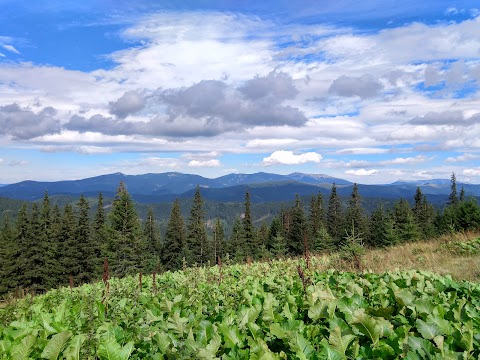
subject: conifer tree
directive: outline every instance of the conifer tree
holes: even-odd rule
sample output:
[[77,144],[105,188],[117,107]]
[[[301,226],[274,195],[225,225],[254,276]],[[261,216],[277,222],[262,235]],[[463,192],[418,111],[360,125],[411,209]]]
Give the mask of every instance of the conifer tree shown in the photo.
[[118,189],[109,214],[109,221],[112,232],[110,236],[110,248],[113,255],[112,268],[116,275],[121,276],[135,273],[141,270],[142,264],[142,258],[145,248],[141,232],[139,219],[135,208],[134,203],[129,194],[124,183],[120,182]]
[[383,205],[384,204],[380,204],[371,214],[370,227],[369,236],[366,243],[370,246],[375,247],[385,246],[385,237],[384,237],[387,218]]
[[195,263],[201,266],[207,265],[208,255],[208,250],[207,237],[203,206],[203,200],[200,193],[200,187],[197,186],[194,197],[187,228],[187,261],[190,265]]
[[0,295],[7,293],[15,287],[14,278],[15,263],[17,260],[14,256],[15,249],[14,248],[14,230],[10,218],[9,212],[4,212],[2,220],[0,236]]
[[77,244],[76,239],[76,225],[75,216],[71,204],[67,204],[64,208],[62,220],[62,224],[60,232],[59,241],[57,241],[57,258],[60,259],[59,284],[64,285],[68,283],[70,274],[74,279],[78,279],[81,271],[80,259],[83,255],[80,248]]
[[253,226],[251,214],[250,191],[249,193],[248,188],[245,195],[245,211],[243,221],[243,228],[244,243],[245,256],[253,256],[255,251],[255,232]]
[[39,223],[40,223],[39,236],[38,240],[39,240],[44,255],[43,262],[43,266],[42,270],[44,278],[45,289],[51,288],[56,285],[56,275],[59,271],[58,266],[58,262],[54,255],[57,251],[56,246],[57,245],[54,238],[51,214],[50,200],[47,191],[45,191],[41,209]]
[[320,252],[325,251],[329,252],[335,250],[336,246],[335,242],[329,233],[325,225],[321,225],[321,226],[317,231],[316,235],[314,239],[314,244],[313,248],[315,252]]
[[213,258],[214,260],[212,264],[214,264],[218,262],[218,257],[222,258],[226,255],[224,254],[225,250],[224,228],[219,218],[216,218],[215,222],[214,227],[212,242],[212,252]]
[[345,230],[350,231],[354,230],[356,234],[364,239],[364,238],[368,237],[368,224],[366,216],[364,212],[361,201],[361,197],[358,190],[358,184],[354,183],[348,206],[347,207],[345,219]]
[[452,173],[451,178],[451,192],[449,196],[449,205],[456,205],[458,202],[457,192],[456,183],[456,178],[455,173]]
[[304,213],[302,204],[298,195],[296,195],[296,199],[295,204],[291,212],[292,216],[288,234],[287,239],[287,250],[290,255],[295,256],[300,255],[304,253],[304,240],[307,235],[304,231],[305,227]]
[[233,225],[231,234],[230,239],[228,245],[228,253],[236,262],[240,262],[245,261],[247,256],[247,251],[245,245],[245,238],[243,232],[243,228],[241,220],[238,218],[236,218]]
[[460,192],[460,196],[459,199],[460,203],[463,203],[465,200],[465,190],[463,185]]
[[394,209],[394,218],[400,242],[408,242],[415,241],[419,239],[419,231],[418,226],[415,220],[413,212],[410,206],[406,200],[402,198],[395,204]]
[[327,221],[327,228],[329,233],[337,244],[341,241],[344,221],[342,206],[339,197],[337,193],[337,189],[335,184],[333,184],[330,195],[328,204]]
[[158,266],[160,262],[161,248],[162,246],[160,237],[160,233],[155,220],[153,210],[150,206],[148,209],[146,218],[144,223],[143,232],[147,249],[145,256],[146,258],[146,270],[150,271],[154,270]]
[[12,254],[16,261],[16,265],[13,272],[14,274],[12,284],[13,287],[25,287],[31,284],[26,285],[25,272],[30,265],[29,252],[31,235],[30,234],[30,221],[27,206],[24,202],[17,215],[15,229],[15,236],[14,234],[15,242]]
[[320,228],[325,227],[324,216],[325,216],[323,206],[323,199],[321,193],[316,196],[312,195],[310,203],[309,224],[309,234],[310,244],[309,244],[312,249],[315,247],[315,240],[317,235]]
[[273,245],[271,251],[271,252],[275,257],[280,258],[284,257],[287,253],[287,242],[285,237],[280,233],[278,233],[273,239]]
[[102,193],[100,192],[98,196],[97,206],[92,226],[92,238],[95,245],[96,255],[95,253],[95,258],[99,260],[97,265],[95,269],[95,276],[96,278],[100,276],[102,271],[102,259],[106,257],[109,258],[113,258],[112,254],[109,253],[108,242],[108,238],[109,238],[104,206]]
[[101,259],[95,257],[98,253],[97,244],[91,235],[91,232],[89,216],[89,205],[83,194],[82,194],[77,204],[78,214],[75,236],[75,242],[83,255],[79,260],[80,268],[80,272],[77,280],[81,283],[86,283],[90,282],[94,279],[97,272],[97,266],[101,263]]
[[266,223],[267,222],[263,222],[261,226],[256,233],[255,237],[256,241],[254,254],[253,254],[256,259],[263,259],[268,258],[269,254],[267,247],[269,239],[269,229]]
[[166,270],[177,270],[182,268],[183,260],[185,256],[185,238],[186,238],[183,218],[181,214],[178,198],[173,204],[165,235],[165,239],[162,250],[161,255],[162,264]]
[[23,259],[19,261],[22,267],[22,272],[23,281],[21,282],[23,286],[33,289],[35,291],[43,292],[47,290],[49,286],[48,280],[48,273],[46,267],[47,252],[46,240],[44,236],[42,236],[42,224],[40,211],[36,203],[33,203],[30,215],[30,225],[27,237],[28,246],[24,250],[22,254]]
[[278,216],[275,216],[272,220],[269,229],[267,245],[267,250],[271,251],[273,248],[275,241],[276,237],[280,235],[281,236],[283,232],[282,229],[281,222]]

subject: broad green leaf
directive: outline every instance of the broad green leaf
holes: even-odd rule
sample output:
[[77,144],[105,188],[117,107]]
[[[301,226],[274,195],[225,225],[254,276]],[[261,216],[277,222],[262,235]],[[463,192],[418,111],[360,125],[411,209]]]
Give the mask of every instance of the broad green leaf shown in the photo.
[[380,332],[375,320],[369,316],[361,309],[356,311],[353,315],[352,320],[352,325],[357,329],[363,334],[369,337],[372,342],[374,347],[378,341],[380,336]]
[[297,332],[298,333],[292,334],[293,336],[294,337],[289,340],[289,344],[291,348],[295,353],[297,358],[301,360],[305,360],[310,358],[314,353],[315,351],[309,341],[304,338],[301,334]]
[[420,319],[417,319],[416,323],[416,327],[418,331],[422,336],[424,339],[431,340],[438,335],[441,335],[441,333],[435,324],[430,324]]
[[162,332],[157,332],[153,337],[152,339],[155,343],[160,349],[163,354],[167,353],[168,348],[169,349],[171,342],[170,338],[168,336],[165,332],[161,331]]
[[415,300],[415,296],[409,291],[405,289],[400,289],[402,290],[395,291],[394,294],[397,301],[401,306],[405,307],[410,305]]
[[320,359],[329,360],[344,360],[348,358],[343,354],[335,349],[331,347],[326,343],[322,343],[322,350],[320,354]]
[[133,342],[129,342],[123,347],[119,344],[112,338],[110,338],[100,343],[97,354],[101,360],[127,360],[130,356],[133,350],[134,346]]
[[235,347],[237,345],[241,347],[243,343],[243,341],[237,326],[235,325],[230,325],[230,326],[222,323],[218,325],[218,327],[224,339],[227,346],[231,348]]
[[440,335],[437,335],[433,340],[435,343],[437,347],[441,352],[442,356],[444,356],[444,337]]
[[86,338],[86,336],[82,334],[80,334],[71,338],[67,346],[63,352],[63,356],[68,360],[81,360],[80,357],[80,352],[82,345]]
[[15,360],[19,360],[28,359],[34,345],[36,341],[36,337],[32,335],[28,335],[22,339],[20,343],[13,346],[11,351],[12,359]]
[[57,360],[61,352],[72,334],[66,331],[53,335],[45,347],[40,357],[52,360]]
[[196,334],[196,341],[201,344],[205,346],[206,346],[212,337],[214,332],[214,330],[213,326],[211,322],[207,320],[202,320],[198,326],[198,328]]
[[341,331],[339,327],[335,327],[330,333],[329,338],[329,342],[335,350],[339,352],[341,355],[345,355],[347,349],[351,342],[355,339],[355,335],[346,335],[342,336]]

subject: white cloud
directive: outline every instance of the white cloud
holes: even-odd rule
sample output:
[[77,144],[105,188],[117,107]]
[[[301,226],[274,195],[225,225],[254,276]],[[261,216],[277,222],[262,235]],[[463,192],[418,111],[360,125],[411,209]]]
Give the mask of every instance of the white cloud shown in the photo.
[[205,161],[199,160],[191,160],[188,164],[189,167],[219,167],[221,164],[219,160],[217,159],[212,159],[210,160],[203,160]]
[[279,150],[274,152],[269,156],[263,159],[262,165],[266,166],[275,165],[295,165],[309,163],[307,162],[319,163],[323,156],[315,152],[309,152],[302,154],[296,155],[291,151]]
[[375,148],[371,147],[373,148],[351,148],[341,149],[337,151],[336,152],[336,153],[341,154],[349,154],[356,155],[367,154],[365,155],[372,154],[384,154],[389,152],[389,149],[381,148]]
[[345,171],[345,174],[349,175],[360,176],[370,176],[374,175],[378,173],[378,170],[372,169],[370,170],[361,169],[357,170],[349,170]]
[[20,53],[14,46],[10,45],[2,45],[3,48],[7,50],[16,54],[20,54]]
[[445,162],[466,162],[472,160],[478,159],[480,156],[478,155],[467,153],[465,153],[456,157],[450,157],[446,158]]
[[463,171],[463,175],[468,176],[480,176],[480,168],[472,169],[473,168],[469,169],[464,169]]

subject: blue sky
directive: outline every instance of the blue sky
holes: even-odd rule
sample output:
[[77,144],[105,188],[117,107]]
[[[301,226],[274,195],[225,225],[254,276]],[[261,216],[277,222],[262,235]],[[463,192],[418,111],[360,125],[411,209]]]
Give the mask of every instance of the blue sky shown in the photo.
[[240,1],[26,1],[0,0],[0,183],[11,183],[27,179],[42,180],[75,179],[120,171],[129,174],[176,171],[214,177],[232,172],[321,173],[363,183],[386,183],[401,179],[448,178],[453,171],[460,180],[480,184],[480,6],[474,1]]

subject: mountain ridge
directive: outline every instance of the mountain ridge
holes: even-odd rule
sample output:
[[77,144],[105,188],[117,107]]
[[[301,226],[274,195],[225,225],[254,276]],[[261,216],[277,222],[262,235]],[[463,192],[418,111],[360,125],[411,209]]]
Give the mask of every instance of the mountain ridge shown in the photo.
[[[46,182],[27,180],[0,187],[0,196],[14,199],[27,200],[34,200],[42,198],[46,190],[50,195],[69,195],[78,196],[82,194],[114,193],[120,182],[124,182],[128,190],[137,201],[146,202],[150,199],[154,201],[171,201],[175,198],[192,196],[194,189],[199,185],[202,189],[202,195],[207,198],[219,201],[242,201],[246,188],[250,188],[255,194],[255,201],[282,201],[293,198],[295,194],[304,195],[316,193],[329,194],[332,184],[336,184],[340,195],[345,196],[349,194],[353,185],[350,181],[323,174],[306,174],[297,172],[285,175],[262,172],[250,174],[229,174],[215,178],[207,178],[199,175],[176,172],[152,173],[133,175],[128,175],[118,172],[77,180],[66,180]],[[366,197],[389,198],[411,197],[419,186],[425,195],[448,195],[451,190],[450,180],[438,179],[430,180],[400,181],[389,184],[370,185],[358,184],[361,195]],[[458,192],[463,185],[467,195],[480,197],[480,185],[457,183]]]

